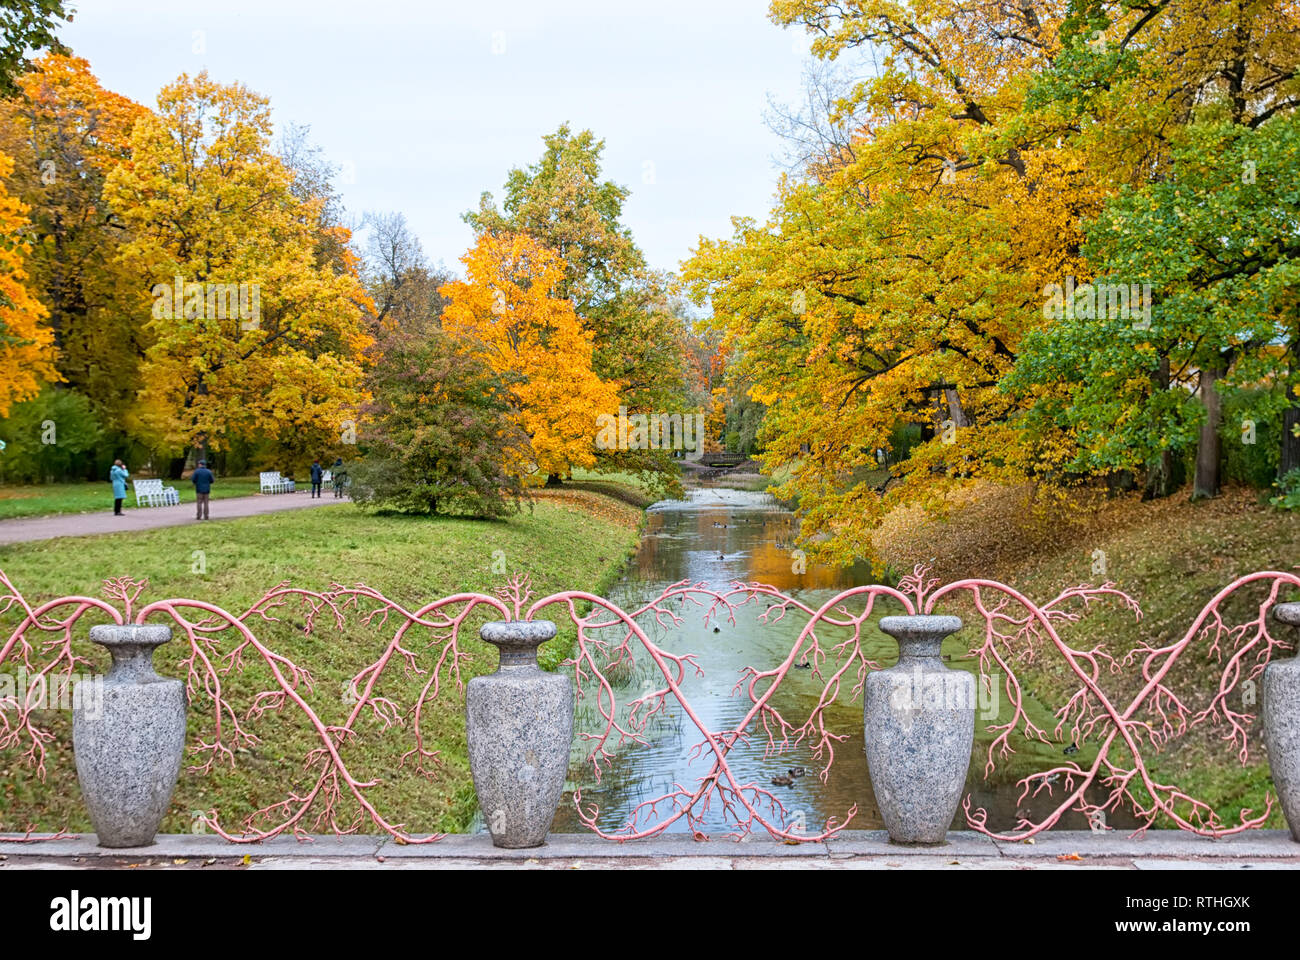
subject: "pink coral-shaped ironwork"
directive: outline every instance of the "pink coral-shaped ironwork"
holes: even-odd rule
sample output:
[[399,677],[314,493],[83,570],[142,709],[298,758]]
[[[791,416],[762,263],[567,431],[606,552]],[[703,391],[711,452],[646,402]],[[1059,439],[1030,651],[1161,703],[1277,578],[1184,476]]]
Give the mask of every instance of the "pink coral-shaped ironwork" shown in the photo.
[[[319,593],[280,583],[239,614],[194,598],[139,603],[147,582],[122,578],[106,581],[103,599],[68,595],[33,607],[0,571],[0,616],[17,610],[21,619],[0,648],[0,664],[19,663],[35,677],[70,676],[91,662],[73,651],[80,620],[92,613],[118,624],[165,617],[185,642],[179,662],[193,705],[206,712],[208,728],[190,744],[194,771],[206,773],[260,742],[252,726],[267,715],[296,711],[316,741],[303,760],[306,786],[228,826],[215,808],[202,814],[204,824],[232,843],[260,842],[288,831],[303,840],[314,830],[346,834],[374,828],[407,843],[434,843],[440,834],[416,834],[375,805],[381,778],[358,775],[348,757],[365,717],[381,732],[408,728],[413,742],[398,764],[432,777],[439,759],[424,730],[425,710],[448,686],[464,687],[462,629],[483,617],[530,620],[559,607],[576,629],[576,648],[569,662],[580,696],[593,698],[599,723],[578,735],[597,779],[619,750],[646,743],[649,723],[675,708],[699,731],[690,756],[705,761],[698,778],[634,807],[623,826],[609,831],[598,826],[599,810],[574,791],[578,820],[601,837],[621,842],[655,836],[681,821],[699,839],[711,817],[718,817],[735,839],[760,828],[789,843],[822,840],[844,829],[858,813],[855,805],[812,832],[793,822],[777,796],[733,762],[736,746],[761,736],[765,758],[807,748],[825,783],[844,734],[829,727],[826,710],[841,697],[861,697],[867,671],[880,667],[864,654],[862,640],[885,601],[909,613],[934,613],[940,603],[965,598],[984,636],[972,650],[986,691],[995,683],[1010,703],[1010,716],[993,724],[983,766],[986,778],[1013,752],[1013,734],[1043,742],[1097,743],[1091,766],[1065,762],[1021,779],[1022,798],[1064,788],[1058,805],[1039,823],[1022,818],[1011,833],[993,833],[984,810],[965,809],[970,828],[998,837],[1022,840],[1055,825],[1068,809],[1090,816],[1127,806],[1147,829],[1163,816],[1182,829],[1215,837],[1260,826],[1272,812],[1272,797],[1261,814],[1243,810],[1238,825],[1224,825],[1208,804],[1153,778],[1143,755],[1202,724],[1222,724],[1239,760],[1245,763],[1252,716],[1233,708],[1232,694],[1243,682],[1254,682],[1283,644],[1269,634],[1267,616],[1285,588],[1300,587],[1300,578],[1288,573],[1259,573],[1237,579],[1209,602],[1180,641],[1158,648],[1145,643],[1116,656],[1100,645],[1078,650],[1063,641],[1058,628],[1072,624],[1098,602],[1115,601],[1140,619],[1138,603],[1113,584],[1071,587],[1041,607],[1006,584],[976,578],[942,586],[920,565],[897,586],[869,585],[847,589],[815,609],[766,585],[735,583],[720,589],[681,581],[630,612],[595,594],[571,590],[535,600],[528,577],[514,576],[496,596],[460,592],[412,610],[365,585],[333,585]],[[794,614],[807,620],[780,664],[744,668],[731,689],[746,704],[739,719],[726,729],[711,730],[682,688],[688,677],[703,673],[693,654],[672,652],[651,637],[652,629],[672,633],[692,610],[706,625],[723,620],[734,625],[740,608],[764,606],[754,617],[760,628]],[[313,708],[313,674],[257,637],[256,625],[277,623],[294,610],[308,635],[324,622],[343,632],[350,623],[394,631],[380,651],[345,683],[346,718],[330,724]],[[1078,685],[1046,730],[1025,710],[1025,690],[1017,672],[1047,650],[1059,653]],[[51,732],[38,725],[30,693],[0,701],[0,749],[20,748],[23,759],[43,780]],[[1224,667],[1209,703],[1195,708],[1167,682],[1177,659],[1197,642]],[[822,689],[807,717],[788,719],[774,706],[774,696],[792,668],[807,664]],[[653,664],[654,685],[621,705],[611,672],[639,661]],[[226,688],[252,662],[268,670],[272,682],[238,710]],[[1106,694],[1105,682],[1126,669],[1139,668],[1142,688],[1122,709]],[[1224,614],[1225,603],[1248,587],[1267,588],[1248,622],[1232,625]],[[420,688],[406,705],[380,693],[384,678],[395,670]],[[1107,792],[1099,803],[1087,799],[1094,782]],[[846,637],[833,643],[821,639],[831,629]]]

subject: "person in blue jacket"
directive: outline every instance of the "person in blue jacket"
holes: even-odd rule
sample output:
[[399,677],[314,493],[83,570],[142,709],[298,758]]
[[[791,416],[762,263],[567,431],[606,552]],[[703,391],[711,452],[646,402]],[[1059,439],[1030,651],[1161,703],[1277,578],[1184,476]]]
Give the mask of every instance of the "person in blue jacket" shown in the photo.
[[310,469],[311,493],[312,498],[322,498],[323,469],[318,460],[313,462]]
[[114,515],[123,517],[122,507],[126,494],[126,482],[129,477],[129,473],[122,460],[116,459],[110,473],[110,478],[112,485],[114,500]]

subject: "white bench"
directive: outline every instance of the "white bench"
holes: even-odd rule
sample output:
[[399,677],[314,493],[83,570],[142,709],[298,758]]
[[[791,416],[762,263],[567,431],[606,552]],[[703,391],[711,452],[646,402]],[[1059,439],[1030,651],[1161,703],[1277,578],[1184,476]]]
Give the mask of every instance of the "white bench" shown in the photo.
[[259,491],[263,493],[278,494],[295,492],[296,486],[294,482],[285,478],[277,471],[271,472],[260,472],[259,477],[260,482]]
[[175,487],[164,487],[162,479],[135,479],[133,485],[137,507],[144,506],[149,507],[178,505],[181,501]]
[[321,482],[323,487],[332,484],[332,471],[328,471],[328,470],[323,473]]

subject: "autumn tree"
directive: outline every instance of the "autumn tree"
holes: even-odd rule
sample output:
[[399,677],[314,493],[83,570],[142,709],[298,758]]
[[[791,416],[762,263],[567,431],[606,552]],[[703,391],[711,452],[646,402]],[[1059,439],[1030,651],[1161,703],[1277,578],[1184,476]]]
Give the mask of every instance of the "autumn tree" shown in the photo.
[[[1300,306],[1294,289],[1300,262],[1300,203],[1293,186],[1300,176],[1300,126],[1293,116],[1274,119],[1254,130],[1235,125],[1197,125],[1174,151],[1172,165],[1164,181],[1117,196],[1090,230],[1087,254],[1100,270],[1096,285],[1129,289],[1136,282],[1152,292],[1152,308],[1119,314],[1081,311],[1035,336],[1007,386],[1011,388],[1047,382],[1071,385],[1066,396],[1037,404],[1034,417],[1053,417],[1076,433],[1081,448],[1074,468],[1088,472],[1140,468],[1171,452],[1198,449],[1194,495],[1217,495],[1221,441],[1255,443],[1254,424],[1280,420],[1300,379]],[[1243,395],[1242,420],[1225,424],[1220,413],[1221,398]]]
[[596,463],[597,416],[616,412],[618,404],[617,386],[600,378],[593,369],[593,336],[583,328],[571,301],[556,295],[565,275],[566,265],[559,257],[526,234],[483,234],[463,259],[468,279],[448,283],[439,291],[448,301],[442,317],[446,333],[478,343],[477,352],[498,375],[512,378],[517,410],[513,421],[528,438],[528,451],[511,459],[509,471],[534,483],[568,477],[574,467],[590,468]]
[[[1048,346],[1058,319],[1043,310],[1050,291],[1113,280],[1125,288],[1163,277],[1167,319],[1177,309],[1188,321],[1211,306],[1222,322],[1217,354],[1202,322],[1193,361],[1180,331],[1153,368],[1128,364],[1175,402],[1179,363],[1191,365],[1207,398],[1244,353],[1276,357],[1285,323],[1279,287],[1289,255],[1283,248],[1276,271],[1256,287],[1279,294],[1243,322],[1239,273],[1215,290],[1215,242],[1232,247],[1232,217],[1217,213],[1195,230],[1193,263],[1168,259],[1180,243],[1142,244],[1156,224],[1133,208],[1112,228],[1095,227],[1152,184],[1170,182],[1176,152],[1206,214],[1215,206],[1204,190],[1235,198],[1224,167],[1215,179],[1196,172],[1184,132],[1201,123],[1229,123],[1254,129],[1280,122],[1296,99],[1294,5],[1055,2],[957,4],[948,0],[842,4],[816,0],[774,0],[772,19],[814,35],[813,52],[824,59],[869,55],[867,77],[833,92],[823,83],[810,93],[812,121],[784,114],[799,161],[780,185],[775,209],[765,223],[738,219],[730,241],[703,240],[685,273],[698,302],[713,304],[712,326],[726,336],[732,384],[747,384],[751,398],[767,406],[762,435],[769,468],[791,468],[781,494],[798,498],[811,551],[842,563],[871,553],[871,530],[885,510],[908,501],[943,510],[948,491],[977,479],[1057,489],[1134,460],[1080,456],[1089,441],[1072,416],[1046,415],[1092,395],[1074,376],[1024,376],[1028,367],[1058,374],[1071,356],[1103,363],[1105,327],[1089,327],[1070,353],[1052,356]],[[1120,398],[1113,387],[1089,413],[1100,440]],[[1244,139],[1202,137],[1202,148],[1245,160]],[[1194,220],[1172,183],[1147,197]],[[1259,266],[1259,248],[1247,243],[1243,268]],[[1266,362],[1242,366],[1271,383]],[[911,426],[922,441],[896,450]],[[1269,231],[1240,224],[1244,235],[1255,241]],[[882,449],[891,468],[882,481],[877,457]],[[1136,342],[1130,336],[1112,336],[1108,348]],[[1264,208],[1249,198],[1241,206],[1261,216]]]
[[[669,276],[649,268],[629,229],[622,222],[623,206],[630,193],[626,187],[602,178],[601,157],[605,144],[590,131],[575,133],[565,123],[544,139],[545,149],[538,163],[509,171],[500,207],[490,192],[483,195],[479,210],[464,217],[479,235],[526,234],[556,254],[566,266],[554,294],[570,300],[594,344],[593,365],[598,377],[617,384],[623,404],[639,412],[684,412],[685,334],[688,325]],[[667,453],[651,450],[609,450],[600,452],[600,464],[606,468],[659,473],[672,470]]]
[[26,262],[30,247],[25,236],[27,207],[7,193],[4,185],[13,168],[13,161],[0,152],[0,417],[7,417],[14,404],[36,396],[44,383],[56,380],[54,337],[46,322],[47,312],[30,290]]
[[420,332],[392,331],[382,342],[366,384],[373,398],[364,409],[367,425],[362,446],[364,460],[350,468],[351,496],[359,504],[415,513],[459,513],[497,518],[516,508],[524,492],[519,477],[507,471],[507,464],[517,462],[528,441],[511,418],[514,409],[508,381],[490,368],[482,353],[437,329]]
[[309,125],[289,123],[283,128],[277,143],[277,156],[292,174],[291,194],[314,214],[311,226],[315,234],[315,258],[318,267],[327,267],[340,274],[356,272],[358,264],[357,255],[350,245],[351,233],[342,199],[335,185],[335,179],[341,174],[341,167],[328,159],[320,146],[311,140]]
[[[152,297],[150,312],[141,319],[153,340],[141,371],[144,384],[138,409],[139,422],[161,441],[178,448],[188,444],[222,446],[233,435],[262,437],[273,443],[338,443],[364,399],[362,356],[370,341],[361,318],[370,305],[358,276],[358,259],[350,254],[342,263],[318,259],[320,200],[294,195],[294,174],[270,149],[271,120],[268,101],[243,87],[219,85],[204,75],[184,77],[160,91],[157,113],[142,118],[133,128],[131,166],[113,169],[104,188],[107,200],[132,235],[120,256]],[[239,310],[230,304],[238,293]]]
[[429,264],[418,238],[411,231],[401,213],[368,213],[363,220],[367,233],[364,279],[374,308],[370,321],[372,334],[381,341],[391,333],[404,332],[419,336],[427,335],[439,327],[446,302],[440,291],[441,287],[456,278],[440,266],[435,268]]
[[30,209],[31,255],[29,261],[32,286],[47,309],[58,352],[57,367],[63,384],[88,398],[99,420],[120,438],[127,414],[140,386],[138,368],[147,343],[145,328],[138,320],[149,304],[138,277],[118,260],[119,248],[127,235],[123,224],[104,203],[103,190],[108,173],[129,159],[131,131],[136,121],[148,112],[144,107],[100,87],[84,59],[51,54],[40,59],[31,71],[18,78],[19,94],[0,104],[0,148],[17,159],[9,184]]
[[487,363],[484,344],[471,344],[442,330],[442,313],[447,301],[439,289],[456,278],[430,267],[419,242],[400,213],[370,213],[362,220],[367,234],[363,274],[373,308],[367,318],[374,339],[365,389],[372,398],[363,409],[366,426],[359,448],[365,458],[350,471],[353,499],[364,505],[420,513],[456,512],[498,517],[517,505],[523,490],[519,475],[506,469],[526,456],[529,443],[512,415],[516,413],[509,374],[499,374]]
[[[774,2],[773,19],[814,32],[814,51],[827,59],[875,50],[879,68],[835,102],[815,96],[830,111],[804,164],[781,182],[775,208],[766,223],[738,219],[730,241],[703,240],[683,273],[699,303],[712,303],[712,325],[726,336],[733,381],[747,383],[750,398],[767,406],[761,437],[769,470],[788,466],[790,479],[779,492],[800,501],[803,529],[814,555],[840,563],[870,555],[872,527],[893,503],[916,501],[940,510],[948,489],[980,477],[1001,482],[1025,479],[1051,467],[1012,427],[1022,406],[997,389],[1014,364],[1025,331],[1042,322],[1037,306],[1043,284],[1072,270],[1078,258],[1080,217],[1098,208],[1111,186],[1091,178],[1076,152],[1056,146],[1054,131],[1042,123],[1018,129],[1028,79],[1052,61],[1061,9],[1050,5],[971,6],[916,0],[907,4]],[[877,450],[891,451],[904,424],[916,424],[924,438],[880,480]]]
[[1288,394],[1297,374],[1295,302],[1288,289],[1294,267],[1296,108],[1300,106],[1300,21],[1295,4],[1217,3],[1186,0],[1148,9],[1117,3],[1077,3],[1062,28],[1063,52],[1035,84],[1028,99],[1037,113],[1050,112],[1070,122],[1069,140],[1126,178],[1125,190],[1087,228],[1086,258],[1095,283],[1114,289],[1140,284],[1152,292],[1152,321],[1135,324],[1115,315],[1066,318],[1038,336],[1009,387],[1032,385],[1044,395],[1036,413],[1075,430],[1080,444],[1074,470],[1145,469],[1147,496],[1168,495],[1176,484],[1183,451],[1196,448],[1194,496],[1215,496],[1220,489],[1223,438],[1240,443],[1242,426],[1222,421],[1224,399],[1250,400],[1242,411],[1261,422],[1295,418]]
[[[646,266],[644,256],[620,221],[629,189],[601,177],[600,157],[605,145],[590,130],[575,134],[563,123],[554,134],[544,136],[545,150],[541,159],[527,168],[515,168],[508,173],[502,205],[498,207],[491,192],[483,194],[479,210],[464,216],[477,233],[525,233],[554,252],[566,264],[555,295],[572,300],[577,313],[592,322],[604,320],[617,306],[629,278]],[[602,330],[601,346],[611,337]]]

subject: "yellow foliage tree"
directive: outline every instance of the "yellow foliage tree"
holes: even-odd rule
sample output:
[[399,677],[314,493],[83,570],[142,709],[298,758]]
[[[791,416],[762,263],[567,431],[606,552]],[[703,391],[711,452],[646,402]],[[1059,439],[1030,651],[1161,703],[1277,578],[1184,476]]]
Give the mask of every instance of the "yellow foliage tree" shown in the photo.
[[323,445],[337,442],[364,401],[362,355],[371,342],[362,319],[368,300],[357,274],[355,257],[322,263],[316,258],[321,202],[295,195],[293,173],[270,150],[271,121],[268,101],[239,85],[219,85],[204,75],[183,76],[160,91],[157,113],[146,116],[133,128],[131,164],[112,170],[104,194],[132,235],[120,256],[140,277],[143,320],[153,337],[142,372],[139,419],[161,441],[177,447],[188,443],[221,445],[229,435],[265,437],[288,450],[307,438]]
[[[929,0],[837,4],[816,0],[775,0],[771,16],[781,24],[803,26],[817,37],[813,50],[825,59],[869,49],[881,58],[874,76],[836,97],[828,122],[839,135],[781,183],[776,207],[766,223],[737,219],[731,240],[703,240],[683,273],[698,301],[713,304],[712,327],[725,335],[735,380],[751,384],[750,397],[768,407],[762,435],[769,469],[790,468],[780,494],[798,499],[810,554],[839,564],[872,555],[871,531],[892,504],[914,500],[941,511],[952,489],[978,477],[1012,482],[1043,471],[1042,448],[1027,449],[1013,426],[1021,407],[997,388],[1016,360],[1025,333],[1044,321],[1038,306],[1043,286],[1079,270],[1080,222],[1095,213],[1116,184],[1095,177],[1051,116],[1025,114],[1028,82],[1052,62],[1063,4],[1014,7]],[[891,473],[882,468],[882,450],[896,461]]]
[[517,423],[530,439],[531,451],[525,460],[511,466],[511,472],[531,480],[569,476],[574,467],[593,467],[596,459],[597,417],[618,412],[617,385],[601,380],[592,369],[593,342],[569,300],[553,295],[565,278],[565,262],[524,234],[484,234],[462,259],[469,279],[445,284],[439,291],[448,302],[443,315],[444,329],[471,342],[495,372],[511,380],[518,404]]
[[[1223,122],[1250,129],[1287,121],[1300,104],[1296,3],[1195,0],[1141,6],[1114,0],[1030,0],[1014,4],[944,0],[772,0],[771,19],[811,34],[818,58],[870,56],[861,78],[836,91],[816,90],[816,115],[791,130],[801,152],[765,224],[737,218],[732,239],[702,241],[683,273],[698,302],[712,304],[712,326],[736,360],[728,373],[768,408],[763,426],[766,466],[788,476],[778,495],[799,501],[803,536],[814,558],[843,563],[873,555],[873,530],[891,508],[915,503],[941,513],[975,481],[1035,484],[1041,494],[1059,494],[1079,480],[1081,435],[1070,409],[1080,392],[1074,371],[1140,331],[1124,316],[1121,337],[1088,338],[1101,328],[1087,317],[1073,351],[1042,348],[1043,334],[1061,327],[1049,308],[1051,291],[1073,290],[1095,279],[1099,217],[1134,190],[1169,182],[1182,128]],[[1091,376],[1102,469],[1135,465],[1105,450],[1136,408],[1116,409],[1107,361]],[[1134,337],[1133,394],[1170,392],[1170,348],[1152,337]],[[1155,228],[1143,224],[1145,261],[1119,242],[1110,279],[1128,290],[1151,280],[1150,262],[1173,260],[1174,246],[1151,247]],[[1235,283],[1226,267],[1227,219],[1219,232],[1206,226],[1196,270]],[[1234,349],[1275,349],[1280,338],[1270,329],[1256,336],[1233,317]],[[1242,274],[1289,254],[1244,245]],[[1189,209],[1226,202],[1169,203],[1174,235],[1185,236]],[[1205,315],[1191,309],[1191,339],[1204,355]],[[1155,297],[1157,316],[1176,292],[1172,283]],[[1255,177],[1254,162],[1227,182]],[[1229,348],[1207,359],[1226,368]]]
[[138,366],[146,345],[143,326],[128,319],[140,296],[138,278],[117,261],[118,249],[125,236],[120,224],[103,201],[102,190],[109,171],[129,160],[132,128],[148,109],[100,86],[85,59],[49,53],[38,60],[30,71],[17,78],[18,94],[0,104],[0,151],[11,155],[16,163],[9,189],[30,208],[30,287],[50,312],[49,325],[56,339],[57,369],[66,385],[88,397],[103,424],[119,427],[139,388]]

